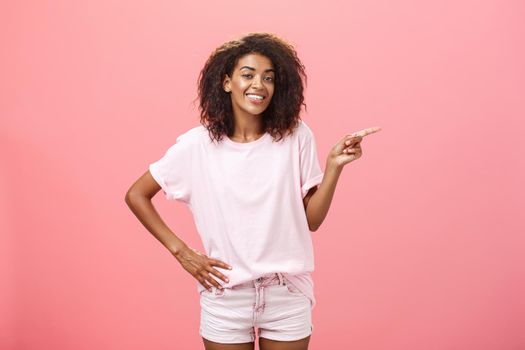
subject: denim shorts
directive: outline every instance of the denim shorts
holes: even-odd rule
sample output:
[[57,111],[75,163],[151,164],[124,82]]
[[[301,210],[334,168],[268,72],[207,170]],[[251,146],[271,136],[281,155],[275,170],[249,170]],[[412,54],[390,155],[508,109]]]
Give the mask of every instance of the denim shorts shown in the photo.
[[272,273],[250,281],[227,288],[222,289],[212,286],[210,291],[204,289],[200,294],[201,315],[199,332],[202,337],[213,342],[224,343],[239,343],[254,342],[257,335],[271,340],[290,341],[302,339],[310,335],[313,330],[311,311],[311,303],[308,297],[297,289],[280,273]]

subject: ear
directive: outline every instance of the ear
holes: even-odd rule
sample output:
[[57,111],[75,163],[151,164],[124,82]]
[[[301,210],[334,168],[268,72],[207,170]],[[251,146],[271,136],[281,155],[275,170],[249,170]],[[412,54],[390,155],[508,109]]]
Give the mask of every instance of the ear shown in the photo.
[[229,92],[227,93],[231,92],[231,82],[230,77],[226,74],[225,74],[223,82],[223,87],[224,91]]

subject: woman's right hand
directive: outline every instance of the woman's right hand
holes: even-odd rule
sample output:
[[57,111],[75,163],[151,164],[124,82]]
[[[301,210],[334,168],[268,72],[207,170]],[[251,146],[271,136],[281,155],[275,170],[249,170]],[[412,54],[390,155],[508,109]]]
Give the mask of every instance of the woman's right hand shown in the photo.
[[231,270],[231,266],[219,260],[212,258],[210,258],[196,250],[187,246],[173,254],[185,270],[187,271],[203,285],[206,289],[211,290],[211,286],[207,285],[209,283],[220,289],[223,289],[222,285],[217,282],[210,274],[210,273],[227,282],[230,280],[224,275],[212,266],[219,266]]

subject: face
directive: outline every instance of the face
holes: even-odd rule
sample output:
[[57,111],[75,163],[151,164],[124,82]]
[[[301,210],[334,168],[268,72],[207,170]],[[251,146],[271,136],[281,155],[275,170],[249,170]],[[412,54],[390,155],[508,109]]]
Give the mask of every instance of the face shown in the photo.
[[273,95],[274,89],[275,72],[271,61],[268,57],[258,54],[253,53],[241,57],[238,61],[234,69],[231,78],[226,74],[223,83],[224,90],[230,93],[232,104],[234,115],[250,115],[254,116],[261,115],[268,106]]

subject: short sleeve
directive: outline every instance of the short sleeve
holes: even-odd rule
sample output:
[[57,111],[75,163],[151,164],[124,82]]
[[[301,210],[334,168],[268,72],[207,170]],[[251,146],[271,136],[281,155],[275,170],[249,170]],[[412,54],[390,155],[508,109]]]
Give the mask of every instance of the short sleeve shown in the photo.
[[310,189],[315,186],[319,185],[322,181],[324,174],[321,169],[318,158],[315,138],[311,130],[303,123],[305,126],[305,131],[303,139],[300,145],[300,158],[301,188],[302,198],[304,198]]
[[174,199],[185,203],[189,202],[191,194],[191,171],[192,167],[191,162],[191,149],[185,133],[176,138],[176,143],[169,147],[163,157],[149,165],[149,170],[152,176],[162,189],[167,199],[170,200]]

